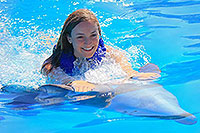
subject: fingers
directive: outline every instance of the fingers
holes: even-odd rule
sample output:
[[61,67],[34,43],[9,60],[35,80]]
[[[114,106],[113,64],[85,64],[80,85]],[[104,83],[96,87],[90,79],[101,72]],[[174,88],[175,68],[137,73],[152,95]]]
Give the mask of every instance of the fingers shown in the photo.
[[95,87],[95,85],[87,82],[88,81],[73,81],[71,84],[72,87],[75,88],[76,93],[77,92],[83,92],[92,91]]
[[136,74],[138,75],[136,76],[131,77],[131,79],[140,80],[151,80],[156,79],[160,77],[160,74],[156,73],[138,73],[140,74]]
[[78,86],[80,87],[75,87],[75,91],[78,92],[84,92],[91,91],[95,88],[87,87],[83,86],[85,87],[81,86]]
[[141,79],[145,79],[143,80],[147,79],[145,80],[151,80],[156,79],[160,77],[160,75],[146,75],[148,76],[140,77],[138,78]]
[[90,99],[96,97],[94,96],[76,96],[74,100],[72,101],[78,101]]

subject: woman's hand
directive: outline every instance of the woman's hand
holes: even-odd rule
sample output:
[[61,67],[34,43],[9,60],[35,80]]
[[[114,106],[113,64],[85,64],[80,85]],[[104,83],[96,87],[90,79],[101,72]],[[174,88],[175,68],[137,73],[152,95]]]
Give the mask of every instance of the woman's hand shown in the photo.
[[158,66],[154,64],[150,63],[147,64],[139,69],[139,72],[134,72],[136,73],[131,76],[132,79],[145,80],[151,80],[159,78],[160,76],[161,71],[160,70]]
[[78,81],[74,81],[70,83],[70,87],[71,85],[75,90],[77,92],[83,92],[92,91],[95,87],[95,85],[86,81],[80,80],[76,80]]
[[133,78],[131,79],[145,80],[151,80],[156,79],[160,77],[160,74],[158,73],[138,73],[130,78]]

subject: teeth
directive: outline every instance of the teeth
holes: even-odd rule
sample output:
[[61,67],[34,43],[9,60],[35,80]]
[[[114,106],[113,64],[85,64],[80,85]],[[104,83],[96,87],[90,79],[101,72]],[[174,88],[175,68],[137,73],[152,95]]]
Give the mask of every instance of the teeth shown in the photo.
[[82,48],[85,50],[90,50],[94,47],[89,47],[91,48]]

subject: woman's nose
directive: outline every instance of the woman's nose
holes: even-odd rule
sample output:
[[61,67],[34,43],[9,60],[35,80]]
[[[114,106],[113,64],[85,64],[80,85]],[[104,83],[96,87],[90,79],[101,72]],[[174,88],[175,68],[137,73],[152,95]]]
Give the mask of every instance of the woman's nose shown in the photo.
[[85,37],[85,45],[87,45],[91,44],[92,41],[91,40],[89,37]]

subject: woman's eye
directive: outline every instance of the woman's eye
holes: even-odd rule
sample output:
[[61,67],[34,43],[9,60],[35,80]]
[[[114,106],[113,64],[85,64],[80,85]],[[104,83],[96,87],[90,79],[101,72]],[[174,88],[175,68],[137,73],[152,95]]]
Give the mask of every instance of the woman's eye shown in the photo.
[[75,38],[80,39],[84,38],[82,37],[84,36],[78,36]]
[[90,36],[95,37],[97,36],[97,34],[93,34]]

